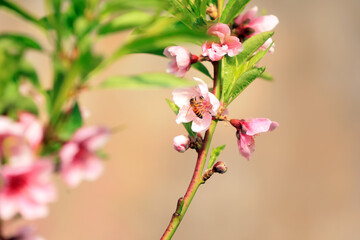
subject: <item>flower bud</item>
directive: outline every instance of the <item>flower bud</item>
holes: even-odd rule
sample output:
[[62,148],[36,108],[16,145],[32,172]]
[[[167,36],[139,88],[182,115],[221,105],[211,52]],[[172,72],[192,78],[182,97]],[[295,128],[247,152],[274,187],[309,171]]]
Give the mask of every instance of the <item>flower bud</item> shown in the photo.
[[209,8],[208,6],[206,10],[206,14],[208,14],[212,19],[216,19],[218,16],[218,11],[215,5],[211,4],[210,3]]
[[226,172],[227,171],[227,167],[223,161],[219,161],[215,163],[213,167],[213,171],[217,173],[222,174]]
[[175,150],[182,153],[186,151],[189,147],[190,143],[190,139],[187,137],[183,135],[178,135],[180,136],[176,136],[173,140],[173,145]]

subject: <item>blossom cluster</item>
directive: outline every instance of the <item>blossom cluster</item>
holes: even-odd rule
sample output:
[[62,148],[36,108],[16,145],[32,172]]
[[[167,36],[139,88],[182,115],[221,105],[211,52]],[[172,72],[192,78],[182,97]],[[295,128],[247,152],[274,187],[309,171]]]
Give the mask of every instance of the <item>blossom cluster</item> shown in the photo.
[[[168,47],[164,51],[164,55],[171,59],[167,69],[168,73],[173,73],[182,78],[191,67],[191,64],[202,61],[218,62],[226,55],[233,57],[239,54],[243,49],[242,43],[248,39],[260,33],[272,30],[279,22],[276,16],[271,15],[256,17],[257,7],[254,7],[245,13],[238,16],[230,26],[222,23],[217,23],[213,25],[207,30],[207,34],[217,37],[219,41],[207,41],[202,44],[202,51],[201,56],[192,55],[185,47],[175,46]],[[209,90],[205,82],[198,78],[194,78],[199,84],[193,88],[181,88],[173,90],[173,101],[179,108],[176,120],[178,124],[191,122],[191,131],[199,133],[209,129],[212,120],[228,120],[228,110],[224,107],[226,103],[220,102],[218,98]],[[236,134],[240,154],[245,158],[249,160],[251,155],[254,151],[254,137],[260,133],[274,130],[278,125],[278,123],[265,118],[254,118],[246,120],[232,119],[229,121],[236,129]],[[193,144],[190,137],[181,135],[174,138],[173,143],[175,149],[179,152],[184,152]],[[274,47],[273,42],[270,37],[259,49],[265,50],[269,48],[270,53],[274,52]]]
[[[0,220],[9,220],[18,215],[25,219],[31,220],[44,217],[48,215],[48,203],[55,201],[57,196],[56,192],[56,188],[52,180],[52,174],[58,172],[64,181],[71,187],[75,187],[83,180],[95,180],[103,170],[102,160],[98,157],[97,152],[105,143],[110,133],[108,129],[104,127],[82,127],[76,131],[68,141],[63,141],[58,153],[47,154],[43,151],[46,134],[45,127],[35,115],[27,112],[21,112],[16,120],[6,116],[0,116]],[[33,237],[25,237],[32,235],[32,231],[24,230],[20,230],[19,235],[16,239],[41,239]]]
[[[207,30],[207,34],[218,38],[218,41],[207,41],[202,44],[202,52],[200,56],[192,55],[186,48],[179,46],[173,46],[167,47],[164,51],[164,55],[172,60],[168,63],[167,71],[168,73],[172,73],[182,78],[191,67],[191,65],[199,61],[219,61],[226,55],[232,57],[238,55],[243,49],[242,43],[251,37],[264,32],[273,30],[279,22],[278,18],[274,15],[270,15],[255,17],[258,10],[256,6],[243,14],[241,14],[236,18],[231,26],[221,23],[216,23]],[[274,53],[274,45],[272,39],[270,38],[259,48],[263,50],[270,48],[269,52]]]

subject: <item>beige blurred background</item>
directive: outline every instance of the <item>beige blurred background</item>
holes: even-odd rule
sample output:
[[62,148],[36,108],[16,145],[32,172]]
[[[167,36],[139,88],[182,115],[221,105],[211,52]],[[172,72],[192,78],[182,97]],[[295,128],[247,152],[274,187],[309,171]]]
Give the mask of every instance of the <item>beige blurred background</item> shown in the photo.
[[[259,79],[248,88],[230,108],[230,115],[237,118],[266,117],[279,122],[280,126],[275,132],[260,135],[256,140],[256,150],[250,162],[239,156],[234,128],[220,124],[214,138],[214,146],[228,145],[219,158],[227,163],[229,170],[225,175],[215,175],[200,188],[173,240],[227,239],[261,240],[360,240],[360,97],[359,48],[360,32],[360,0],[335,1],[253,0],[249,6],[256,5],[279,17],[280,23],[276,29],[276,50],[274,55],[269,55],[262,62],[275,77],[275,81],[271,83]],[[58,202],[51,205],[51,212],[48,218],[33,222],[40,234],[48,240],[108,240],[112,239],[127,240],[159,239],[168,223],[175,208],[176,200],[186,191],[195,163],[196,154],[190,150],[182,155],[173,150],[171,138],[185,131],[175,123],[175,117],[163,100],[171,97],[171,89],[163,90],[129,91],[117,90],[85,92],[80,101],[92,112],[87,124],[103,124],[110,127],[125,124],[126,128],[113,136],[105,149],[109,156],[104,175],[96,182],[82,184],[75,190],[67,188],[59,179],[55,179],[59,190]],[[100,80],[109,75],[164,71],[168,60],[159,57],[142,55],[134,55],[125,58],[110,67]],[[0,9],[0,31],[18,31],[30,34],[45,44],[46,40],[38,30]],[[30,54],[44,82],[51,78],[51,66],[47,58],[38,54]],[[121,43],[126,34],[103,38],[96,47],[97,51],[109,53]],[[42,0],[18,0],[23,6],[40,15],[44,13]],[[190,79],[194,76],[205,77],[192,70],[186,77]],[[6,230],[11,231],[18,223],[7,223]],[[194,53],[200,53],[200,48],[193,48]]]

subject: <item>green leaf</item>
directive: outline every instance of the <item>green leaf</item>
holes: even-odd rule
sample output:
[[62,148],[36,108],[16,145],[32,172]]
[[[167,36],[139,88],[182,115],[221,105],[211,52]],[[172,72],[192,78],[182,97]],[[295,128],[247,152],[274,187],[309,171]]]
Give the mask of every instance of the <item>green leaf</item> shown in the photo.
[[126,11],[137,9],[145,9],[147,10],[152,9],[156,9],[162,7],[167,2],[163,0],[115,0],[111,0],[103,3],[99,14],[101,17],[105,17],[112,14],[125,12]]
[[263,58],[270,49],[272,47],[273,43],[271,43],[269,47],[265,50],[259,50],[254,56],[250,58],[249,63],[249,67],[251,67],[251,68]]
[[245,62],[248,58],[252,56],[252,54],[258,50],[274,33],[275,32],[265,32],[261,33],[251,37],[243,43],[243,51],[239,54],[237,56],[237,60],[239,65]]
[[231,22],[234,18],[238,16],[243,9],[244,9],[246,5],[250,0],[229,0],[224,9],[221,15],[221,17],[220,22],[223,23],[227,24]]
[[228,104],[232,102],[244,89],[265,71],[265,67],[260,67],[262,68],[254,68],[242,74],[238,80],[236,82],[230,94],[230,100],[228,103]]
[[[177,115],[179,111],[179,107],[172,101],[168,99],[166,99],[166,101],[169,106],[176,115]],[[183,125],[190,136],[196,136],[196,133],[192,131],[191,126],[192,122],[188,122],[190,123],[183,123]]]
[[273,81],[274,80],[272,75],[266,72],[263,72],[259,77],[265,80],[269,81]]
[[30,37],[26,35],[21,34],[7,33],[2,33],[4,34],[0,34],[0,41],[5,40],[11,41],[12,42],[16,44],[25,48],[29,48],[37,50],[42,50],[42,48],[40,44],[36,41]]
[[40,27],[44,28],[44,26],[42,22],[40,21],[34,16],[28,12],[24,9],[12,2],[4,0],[0,0],[0,7],[3,7],[8,9],[19,15],[21,17],[31,22]]
[[152,32],[148,30],[146,33],[138,35],[130,40],[125,44],[116,52],[116,56],[121,56],[125,54],[132,53],[146,53],[151,52],[155,49],[163,49],[171,45],[176,45],[176,43],[190,42],[192,43],[197,42],[201,42],[210,38],[202,31],[195,31],[190,29],[181,23],[179,22],[174,22],[174,19],[165,18],[160,20],[158,24],[152,28]]
[[149,73],[145,74],[131,76],[117,76],[111,77],[106,80],[101,85],[102,87],[113,88],[135,89],[154,88],[164,88],[171,87],[188,86],[192,86],[194,83],[190,82],[183,78],[178,78],[171,74],[161,73]]
[[237,61],[236,57],[232,57],[226,56],[221,60],[222,67],[222,71],[223,89],[223,93],[227,93],[229,88],[231,85],[233,81],[236,76],[237,66]]
[[225,147],[227,145],[222,145],[220,146],[219,146],[215,148],[213,148],[211,153],[208,165],[208,169],[211,169],[215,163],[216,161],[216,160]]
[[149,22],[152,18],[152,16],[147,13],[138,11],[133,11],[128,13],[127,13],[113,19],[99,28],[99,34],[102,35],[108,34],[116,32],[122,31],[143,25]]
[[75,131],[83,125],[83,121],[80,109],[78,103],[75,103],[74,107],[73,107],[69,113],[66,113],[65,118],[65,120],[59,132],[58,133],[59,138],[65,140],[66,140],[70,139]]

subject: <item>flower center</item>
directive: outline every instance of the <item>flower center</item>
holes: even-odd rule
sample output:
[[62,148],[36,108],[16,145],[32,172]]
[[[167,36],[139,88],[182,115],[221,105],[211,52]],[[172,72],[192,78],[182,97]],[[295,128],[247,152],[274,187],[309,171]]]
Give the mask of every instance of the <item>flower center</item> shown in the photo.
[[204,115],[204,113],[209,112],[209,111],[212,107],[212,104],[205,100],[204,99],[201,95],[199,98],[195,97],[192,97],[190,100],[190,105],[192,109],[196,116],[202,119]]
[[248,25],[250,21],[250,19],[246,19],[246,20],[242,22],[238,27],[237,25],[235,32],[237,36],[240,40],[242,42],[243,42],[249,38],[255,31],[253,28],[248,27]]
[[73,161],[75,162],[73,163],[80,164],[84,164],[86,162],[90,155],[88,150],[83,146],[80,145],[80,148],[76,154]]
[[22,175],[11,176],[8,180],[8,184],[9,191],[13,192],[14,193],[21,191],[28,183],[26,176],[23,175],[25,174],[20,174]]

